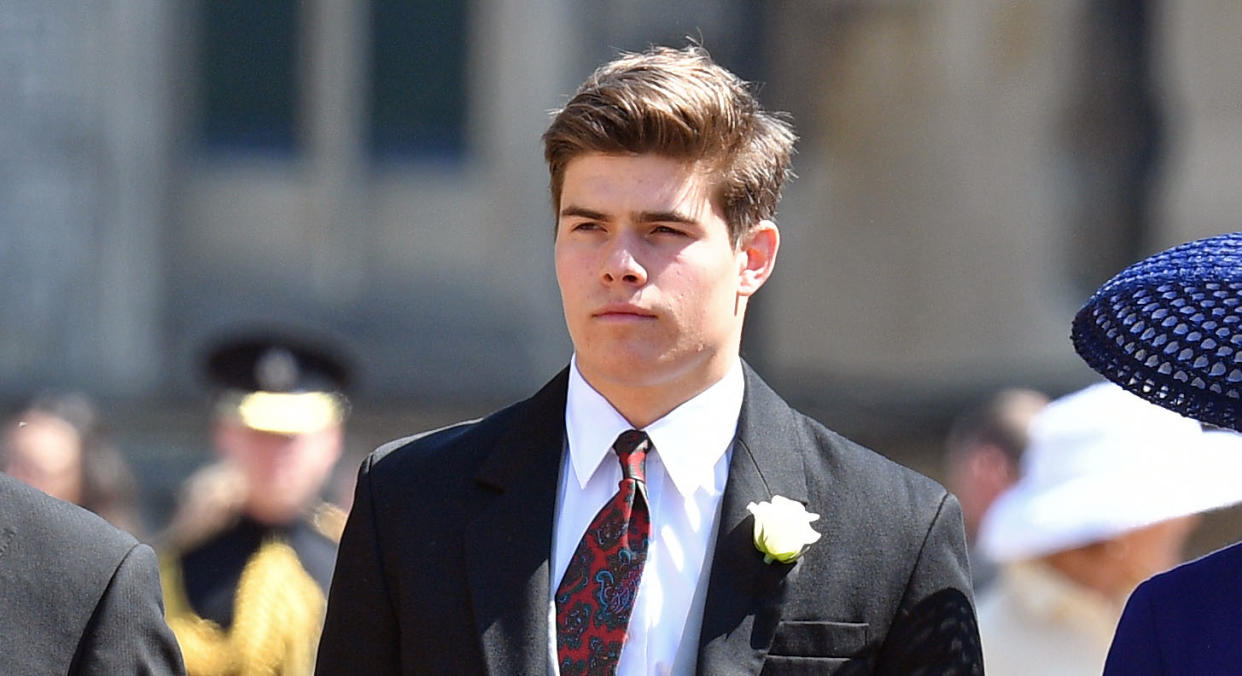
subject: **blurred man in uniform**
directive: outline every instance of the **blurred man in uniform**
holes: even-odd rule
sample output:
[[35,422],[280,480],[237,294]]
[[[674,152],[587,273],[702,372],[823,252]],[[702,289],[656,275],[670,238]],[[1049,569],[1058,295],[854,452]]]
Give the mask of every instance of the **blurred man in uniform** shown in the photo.
[[161,565],[169,623],[181,644],[189,674],[311,673],[344,514],[321,500],[320,493],[342,451],[347,402],[343,394],[349,376],[343,360],[326,348],[282,336],[256,336],[224,341],[208,353],[206,372],[214,387],[213,442],[221,461],[200,471],[187,482],[182,504],[169,529],[168,542]]

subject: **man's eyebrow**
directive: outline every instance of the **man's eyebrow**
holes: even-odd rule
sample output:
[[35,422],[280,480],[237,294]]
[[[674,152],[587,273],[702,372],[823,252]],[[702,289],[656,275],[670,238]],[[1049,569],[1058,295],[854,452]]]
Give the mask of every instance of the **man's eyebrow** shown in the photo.
[[636,220],[645,223],[659,222],[680,223],[689,225],[698,224],[697,220],[687,215],[677,211],[644,211],[637,214]]
[[579,217],[591,220],[601,221],[608,219],[604,213],[581,207],[571,205],[562,209],[560,213],[560,217]]
[[[673,210],[665,211],[646,211],[638,212],[635,216],[635,221],[643,223],[650,223],[665,222],[669,223],[696,224],[697,220],[683,213]],[[602,212],[579,206],[570,205],[561,210],[560,217],[578,217],[596,221],[606,221],[610,220],[609,216]]]

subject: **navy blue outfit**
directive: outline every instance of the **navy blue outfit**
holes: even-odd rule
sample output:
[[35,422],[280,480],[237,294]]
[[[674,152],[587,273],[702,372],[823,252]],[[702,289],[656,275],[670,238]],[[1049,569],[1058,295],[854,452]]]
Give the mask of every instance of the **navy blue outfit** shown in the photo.
[[1242,542],[1155,576],[1141,584],[1131,596],[1125,608],[1108,655],[1104,674],[1129,676],[1190,674],[1205,675],[1242,673]]

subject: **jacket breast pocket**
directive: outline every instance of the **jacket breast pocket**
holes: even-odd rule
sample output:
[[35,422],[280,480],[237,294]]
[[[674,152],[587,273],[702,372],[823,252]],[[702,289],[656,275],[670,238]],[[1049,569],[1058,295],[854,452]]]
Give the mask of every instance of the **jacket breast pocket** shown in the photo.
[[[760,676],[851,676],[859,674],[869,674],[870,670],[852,660],[844,658],[791,657],[789,656],[769,655],[764,661]],[[860,667],[855,670],[854,666]]]
[[782,621],[777,627],[769,652],[770,656],[825,658],[851,658],[865,655],[868,644],[868,624],[820,621]]

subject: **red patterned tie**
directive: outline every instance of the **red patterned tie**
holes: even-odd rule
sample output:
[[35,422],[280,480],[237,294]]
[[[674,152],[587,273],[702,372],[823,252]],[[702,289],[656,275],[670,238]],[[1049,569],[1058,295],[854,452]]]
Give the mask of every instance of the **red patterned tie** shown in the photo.
[[603,507],[592,521],[575,551],[555,594],[558,663],[561,676],[583,674],[614,674],[627,631],[627,627],[647,553],[650,535],[650,520],[645,487],[645,461],[651,442],[644,432],[629,430],[619,436],[613,447],[619,458],[623,473],[618,492]]

